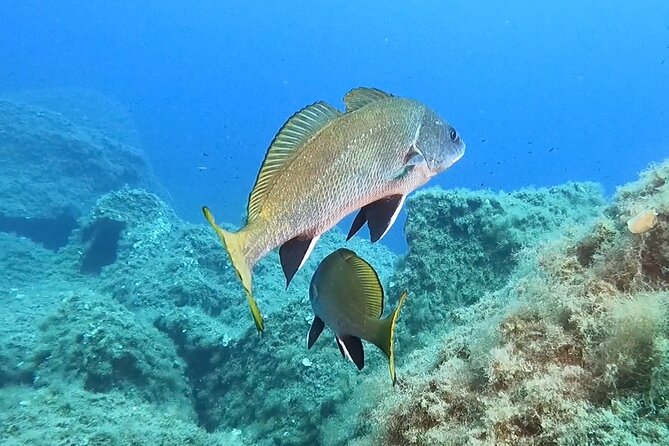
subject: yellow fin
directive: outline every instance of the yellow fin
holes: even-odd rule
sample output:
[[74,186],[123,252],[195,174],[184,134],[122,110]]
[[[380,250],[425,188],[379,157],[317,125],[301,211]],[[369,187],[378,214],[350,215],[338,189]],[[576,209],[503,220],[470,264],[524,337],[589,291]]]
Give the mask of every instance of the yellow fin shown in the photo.
[[375,88],[361,87],[350,90],[345,96],[344,100],[346,107],[346,112],[350,112],[358,109],[370,103],[393,97],[392,95]]
[[216,224],[213,214],[206,206],[202,208],[205,217],[220,239],[227,252],[238,277],[242,283],[250,309],[253,318],[257,329],[261,333],[264,329],[264,322],[262,316],[255,300],[252,294],[252,273],[246,260],[243,248],[244,239],[242,234],[229,232],[224,230]]
[[389,369],[393,386],[396,382],[396,378],[394,352],[394,333],[396,324],[401,308],[407,297],[407,291],[404,291],[400,297],[397,306],[391,315],[385,319],[381,321],[381,325],[376,337],[377,338],[370,341],[376,345],[387,355],[389,362]]
[[356,272],[356,277],[363,290],[363,296],[365,305],[366,315],[372,318],[378,319],[382,315],[384,303],[383,300],[383,290],[380,281],[376,272],[371,265],[361,258],[355,255],[348,258]]
[[256,219],[259,214],[267,193],[272,189],[276,173],[291,160],[301,147],[322,129],[339,116],[341,112],[325,102],[318,102],[301,110],[289,118],[277,134],[269,148],[257,177],[254,187],[250,195],[247,213],[247,224]]

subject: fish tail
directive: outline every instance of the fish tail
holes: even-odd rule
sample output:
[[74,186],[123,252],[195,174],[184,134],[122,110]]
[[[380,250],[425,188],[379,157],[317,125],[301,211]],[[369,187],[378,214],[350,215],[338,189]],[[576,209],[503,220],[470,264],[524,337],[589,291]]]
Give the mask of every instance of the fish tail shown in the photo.
[[396,381],[394,354],[394,335],[396,323],[398,317],[402,306],[407,297],[407,293],[405,290],[400,297],[397,306],[391,315],[381,321],[381,328],[378,333],[377,339],[373,342],[386,354],[389,360],[389,369],[393,385],[395,385]]
[[239,232],[235,233],[226,231],[216,224],[213,214],[206,206],[202,208],[205,217],[218,236],[220,240],[227,252],[238,277],[242,283],[246,296],[257,330],[261,333],[264,329],[264,322],[262,316],[255,300],[252,294],[252,269],[249,264],[246,257],[244,248],[246,239],[243,232]]

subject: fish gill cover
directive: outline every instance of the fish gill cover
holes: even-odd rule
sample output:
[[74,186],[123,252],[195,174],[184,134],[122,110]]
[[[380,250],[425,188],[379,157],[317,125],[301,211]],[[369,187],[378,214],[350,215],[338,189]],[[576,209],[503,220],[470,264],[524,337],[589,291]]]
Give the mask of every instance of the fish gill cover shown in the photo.
[[[100,5],[62,0],[50,3],[16,2],[0,19],[0,201],[0,445],[296,445],[491,445],[667,445],[669,437],[669,180],[667,109],[669,102],[669,13],[666,1],[641,4],[517,2],[513,4],[424,2],[410,8],[402,3],[256,4],[137,2]],[[380,245],[358,237],[346,242],[346,226],[326,233],[287,288],[278,253],[272,252],[255,266],[254,289],[268,325],[261,337],[255,332],[234,269],[198,213],[202,202],[214,207],[223,230],[236,230],[264,151],[281,123],[297,109],[322,98],[336,104],[342,91],[370,84],[423,102],[452,121],[469,145],[467,155],[429,188],[407,197],[405,213]],[[310,323],[309,282],[321,260],[342,246],[354,251],[377,271],[390,309],[405,289],[410,291],[394,333],[397,384],[392,388],[384,354],[369,348],[363,372],[343,359],[328,329],[310,351],[306,347]]]

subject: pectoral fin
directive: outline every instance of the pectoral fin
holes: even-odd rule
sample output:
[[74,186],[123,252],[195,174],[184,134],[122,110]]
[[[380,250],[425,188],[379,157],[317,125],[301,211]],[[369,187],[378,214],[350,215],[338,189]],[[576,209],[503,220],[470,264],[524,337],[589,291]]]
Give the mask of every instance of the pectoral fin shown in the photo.
[[296,272],[301,268],[308,258],[320,236],[318,236],[311,238],[298,236],[285,243],[281,246],[279,251],[281,264],[286,278],[286,286],[287,288]]
[[347,237],[347,240],[353,237],[362,227],[367,222],[370,232],[370,238],[373,243],[380,240],[387,232],[394,223],[401,209],[405,199],[405,195],[397,194],[380,199],[361,208],[355,218]]

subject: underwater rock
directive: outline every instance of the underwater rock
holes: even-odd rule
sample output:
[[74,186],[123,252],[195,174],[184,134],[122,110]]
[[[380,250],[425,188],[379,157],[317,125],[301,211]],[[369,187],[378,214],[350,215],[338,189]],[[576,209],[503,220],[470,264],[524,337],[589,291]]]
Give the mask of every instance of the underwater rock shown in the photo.
[[[63,255],[70,255],[78,259],[80,272],[94,277],[101,292],[108,293],[129,308],[151,313],[156,318],[178,307],[194,307],[217,319],[231,329],[231,336],[236,337],[247,329],[252,322],[244,295],[226,254],[213,231],[203,225],[187,224],[178,219],[170,207],[154,194],[138,189],[124,188],[101,197],[89,214],[80,221],[81,228],[75,231],[70,245],[64,249]],[[307,298],[309,282],[314,269],[331,247],[342,245],[346,241],[340,230],[325,234],[304,267],[296,275],[290,288],[286,289],[277,252],[270,254],[256,266],[254,290],[257,298],[267,316],[282,309],[289,301]],[[377,248],[368,243],[354,242],[361,255],[383,253],[375,265],[386,280],[394,269],[395,257],[384,248]]]
[[[242,321],[246,327],[240,334],[228,336],[220,321],[224,319],[224,313],[214,318],[197,311],[179,309],[159,317],[155,325],[172,338],[181,356],[185,359],[190,380],[194,383],[196,407],[200,423],[208,429],[241,429],[259,445],[288,445],[319,444],[320,426],[349,395],[364,375],[382,375],[388,391],[391,387],[385,355],[375,349],[369,349],[366,367],[361,375],[351,363],[341,357],[332,336],[323,336],[310,351],[306,347],[306,338],[313,316],[308,301],[308,284],[315,268],[321,259],[345,242],[345,235],[337,229],[324,235],[304,268],[296,275],[287,293],[285,289],[285,279],[277,258],[273,255],[263,260],[257,274],[258,291],[272,282],[285,294],[274,294],[274,298],[283,300],[282,306],[266,314],[267,329],[260,338],[257,334],[237,282],[232,285],[237,291],[234,298],[242,301]],[[383,283],[387,283],[393,271],[395,256],[382,246],[355,238],[347,245],[363,257],[373,262]],[[219,255],[226,254],[219,248]]]
[[[237,341],[226,348],[220,348],[218,353],[200,357],[200,362],[209,368],[199,376],[196,392],[201,423],[208,429],[235,428],[243,429],[259,445],[293,445],[318,444],[320,426],[327,417],[333,415],[336,407],[345,401],[350,392],[360,383],[364,374],[383,373],[387,388],[391,388],[385,359],[382,354],[370,353],[362,375],[356,368],[342,357],[331,336],[325,337],[310,350],[306,350],[306,337],[312,317],[310,310],[301,302],[294,302],[268,320],[268,328],[261,339],[254,331],[249,330]],[[311,367],[305,367],[302,360],[307,356],[311,363]]]
[[76,446],[93,445],[116,446],[185,446],[241,446],[253,444],[245,441],[241,431],[220,431],[208,433],[174,412],[165,410],[116,391],[105,393],[91,393],[74,386],[58,385],[36,389],[17,387],[0,389],[0,443],[5,446],[48,446],[61,445]]
[[72,230],[76,228],[76,219],[90,207],[100,195],[125,185],[148,186],[153,184],[146,161],[138,150],[101,133],[90,131],[75,124],[58,113],[5,100],[0,100],[0,194],[4,198],[0,204],[0,232],[11,232],[28,237],[50,249],[55,250],[65,245]]
[[79,285],[76,278],[69,274],[66,268],[62,268],[56,253],[41,246],[25,238],[19,238],[9,234],[0,233],[0,387],[11,384],[31,382],[30,362],[32,353],[39,342],[40,333],[36,322],[50,314],[64,296]]
[[[326,337],[308,352],[305,341],[313,316],[308,303],[308,287],[314,270],[322,258],[345,243],[345,235],[338,229],[324,234],[308,261],[287,289],[277,253],[273,253],[257,264],[255,290],[266,317],[267,331],[262,338],[257,336],[241,287],[215,234],[203,225],[192,225],[181,222],[160,198],[143,190],[124,188],[101,197],[59,254],[73,265],[92,288],[124,306],[123,313],[135,312],[171,339],[185,368],[180,370],[193,393],[192,410],[200,425],[209,430],[225,428],[242,429],[259,444],[310,444],[318,438],[318,426],[350,392],[360,375],[351,364],[342,359],[335,343]],[[374,264],[382,281],[386,286],[394,270],[396,256],[382,246],[356,238],[346,245]],[[385,357],[380,352],[371,353],[364,374],[381,374],[390,387]],[[122,380],[113,388],[130,389],[132,394],[147,392]],[[311,368],[303,365],[303,358],[311,360]],[[292,415],[286,417],[287,406]]]
[[63,382],[77,384],[87,391],[105,393],[115,390],[130,395],[141,401],[163,406],[181,414],[186,418],[194,418],[191,408],[191,395],[185,372],[185,366],[169,339],[153,327],[144,323],[128,310],[105,297],[89,293],[65,298],[57,311],[41,323],[42,339],[34,355],[33,385],[44,386]]
[[88,131],[105,135],[128,146],[140,147],[140,137],[130,113],[123,105],[114,99],[101,93],[85,88],[63,87],[43,89],[26,90],[4,93],[0,99],[4,99],[51,111],[59,114],[79,127],[83,127]]
[[224,289],[225,257],[213,260],[210,255],[217,247],[204,227],[186,224],[179,220],[172,209],[156,195],[140,189],[124,188],[100,197],[88,215],[81,219],[80,228],[72,235],[72,243],[64,250],[77,256],[79,273],[96,278],[100,290],[109,294],[129,308],[160,312],[169,310],[174,306],[197,305],[210,314],[219,314],[227,302],[218,294]]
[[[563,229],[546,241],[522,248],[516,268],[502,287],[481,297],[475,304],[452,312],[458,324],[424,349],[413,352],[393,397],[376,400],[362,416],[376,420],[375,429],[354,440],[356,445],[539,445],[612,445],[633,444],[664,445],[669,437],[669,286],[664,260],[669,259],[669,227],[667,217],[669,185],[656,179],[669,173],[669,161],[642,174],[642,181],[621,188],[610,206],[593,222],[576,230]],[[632,209],[656,207],[659,223],[642,236],[630,233],[625,225]]]
[[[88,215],[80,220],[80,228],[75,231],[68,246],[63,249],[63,255],[70,255],[77,264],[79,272],[94,279],[99,290],[110,295],[131,310],[145,313],[149,319],[154,319],[177,308],[194,307],[210,316],[220,317],[221,322],[234,328],[232,336],[246,329],[248,312],[244,298],[226,254],[211,231],[203,225],[192,225],[181,221],[170,207],[156,195],[140,189],[123,188],[100,198]],[[280,299],[274,299],[277,308],[284,304]],[[262,279],[258,284],[259,291],[264,285]],[[281,290],[284,297],[287,293],[284,285]]]
[[518,253],[525,247],[534,245],[547,238],[559,228],[584,224],[600,212],[604,204],[601,188],[593,183],[571,183],[547,189],[524,189],[510,193],[482,191],[428,189],[417,193],[408,201],[408,217],[405,229],[409,250],[394,280],[394,295],[401,289],[409,289],[412,308],[405,317],[412,334],[420,336],[425,326],[435,327],[449,321],[450,310],[475,302],[485,294],[503,286],[519,261]]

